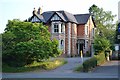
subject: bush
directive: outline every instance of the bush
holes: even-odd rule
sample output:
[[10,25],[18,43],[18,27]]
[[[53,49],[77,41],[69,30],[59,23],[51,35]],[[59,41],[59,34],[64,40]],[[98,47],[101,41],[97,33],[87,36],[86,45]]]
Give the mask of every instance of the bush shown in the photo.
[[106,61],[105,54],[104,52],[100,52],[102,53],[98,53],[98,55],[95,55],[95,56],[97,60],[97,65],[99,65],[105,62]]
[[39,23],[23,22],[18,20],[14,20],[12,21],[8,21],[8,23],[4,33],[2,35],[2,61],[10,66],[15,67],[21,67],[27,64],[30,64],[35,61],[39,61],[38,62],[46,60],[50,58],[51,57],[55,57],[60,55],[61,54],[59,50],[58,49],[58,41],[56,40],[51,41],[50,38],[50,34],[48,30],[48,27],[43,25],[44,24]]
[[93,68],[97,66],[97,61],[96,57],[94,57],[90,58],[90,59],[85,61],[83,64],[83,71],[86,72],[87,72]]
[[95,53],[98,54],[88,60],[86,60],[83,64],[83,71],[86,72],[90,71],[91,69],[105,62],[106,60],[105,53],[103,52],[99,53]]

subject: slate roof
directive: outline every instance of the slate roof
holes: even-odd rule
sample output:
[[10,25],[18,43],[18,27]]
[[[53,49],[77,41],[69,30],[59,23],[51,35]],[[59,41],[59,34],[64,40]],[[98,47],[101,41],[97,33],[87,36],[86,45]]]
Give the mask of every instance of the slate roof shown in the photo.
[[42,13],[43,18],[44,16],[45,24],[47,22],[54,13],[53,11],[49,11]]
[[77,14],[75,15],[74,15],[79,25],[80,24],[86,24],[90,16],[90,14]]
[[70,13],[65,11],[57,11],[57,12],[62,14],[67,22],[72,22],[77,23],[77,21],[73,14]]
[[34,16],[36,16],[41,22],[45,22],[44,17],[42,15],[34,14],[33,16],[28,19],[28,21],[31,21]]
[[74,16],[74,15],[65,11],[47,11],[49,12],[45,12],[42,14],[46,22],[48,22],[49,19],[56,13],[63,21],[68,22],[72,22],[77,23],[77,21]]
[[[52,15],[53,17],[55,13],[56,14],[65,22],[72,22],[78,24],[86,24],[90,16],[90,14],[78,14],[74,15],[68,12],[64,11],[48,11],[41,14],[42,15],[35,14],[35,16],[37,16],[40,20],[41,21],[45,23],[49,22],[52,17]],[[32,18],[32,17],[31,16],[31,18]]]

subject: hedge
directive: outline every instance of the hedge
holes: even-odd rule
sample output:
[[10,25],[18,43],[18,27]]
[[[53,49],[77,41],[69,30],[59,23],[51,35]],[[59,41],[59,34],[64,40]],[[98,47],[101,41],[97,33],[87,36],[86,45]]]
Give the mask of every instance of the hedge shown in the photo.
[[104,52],[100,52],[102,53],[98,53],[98,55],[96,55],[93,57],[87,60],[83,63],[83,71],[86,72],[87,72],[99,65],[105,62],[106,60]]
[[97,58],[97,65],[100,65],[106,61],[105,53],[103,52],[99,53],[97,53],[99,54],[94,56]]

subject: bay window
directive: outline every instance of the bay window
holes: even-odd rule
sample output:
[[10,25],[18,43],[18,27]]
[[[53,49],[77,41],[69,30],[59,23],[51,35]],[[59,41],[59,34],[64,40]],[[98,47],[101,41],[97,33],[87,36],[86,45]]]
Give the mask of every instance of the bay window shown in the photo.
[[59,31],[59,26],[56,22],[54,25],[54,33],[58,33]]
[[52,31],[51,29],[52,33],[64,33],[65,32],[65,28],[64,30],[65,26],[64,23],[60,22],[53,22],[51,23],[51,27]]

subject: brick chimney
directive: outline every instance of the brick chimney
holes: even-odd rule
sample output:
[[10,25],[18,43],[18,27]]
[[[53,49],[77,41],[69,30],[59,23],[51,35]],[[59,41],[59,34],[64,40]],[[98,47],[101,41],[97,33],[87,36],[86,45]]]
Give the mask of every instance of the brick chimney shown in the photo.
[[42,10],[41,7],[39,7],[37,13],[37,14],[41,15],[42,14]]
[[33,14],[34,15],[37,13],[34,7]]

